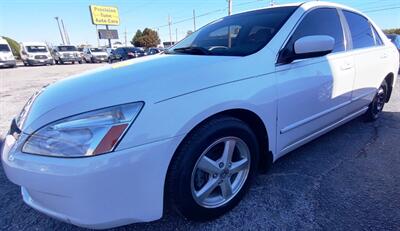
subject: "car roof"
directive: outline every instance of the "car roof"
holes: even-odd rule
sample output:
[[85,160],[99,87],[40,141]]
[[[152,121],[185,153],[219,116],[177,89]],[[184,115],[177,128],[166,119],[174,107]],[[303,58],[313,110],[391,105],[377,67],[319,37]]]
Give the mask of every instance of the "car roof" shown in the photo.
[[0,37],[0,44],[8,44],[7,40],[2,37]]
[[341,4],[329,2],[321,1],[307,1],[305,2],[298,2],[294,3],[278,4],[274,5],[260,8],[246,11],[239,13],[238,14],[260,10],[267,9],[285,7],[297,7],[301,8],[305,11],[306,11],[312,8],[319,7],[325,7],[323,6],[330,7],[338,8],[342,9],[355,12],[363,15],[364,16],[362,13],[355,9]]
[[47,46],[45,43],[41,42],[21,42],[20,44],[24,46]]

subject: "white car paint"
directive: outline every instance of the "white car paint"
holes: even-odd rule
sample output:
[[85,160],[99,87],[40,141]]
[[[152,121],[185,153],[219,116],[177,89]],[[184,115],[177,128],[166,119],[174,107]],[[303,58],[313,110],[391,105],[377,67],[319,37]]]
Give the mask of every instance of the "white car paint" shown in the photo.
[[[53,64],[53,59],[50,53],[50,51],[46,44],[42,42],[21,42],[20,45],[20,52],[21,60],[26,64]],[[28,48],[26,48],[30,46],[42,46],[46,48],[46,51],[42,52],[29,52]],[[36,58],[39,56],[44,57],[46,58],[39,58],[41,59]]]
[[0,37],[0,45],[2,45],[8,47],[8,51],[4,51],[0,50],[0,67],[9,66],[14,66],[16,65],[16,61],[14,56],[8,43],[3,37]]
[[[17,141],[12,135],[7,135],[2,153],[2,161],[7,177],[13,182],[21,186],[24,201],[36,209],[51,216],[76,225],[93,228],[107,228],[135,222],[152,221],[160,218],[163,214],[164,184],[167,170],[174,152],[185,136],[198,124],[213,115],[231,109],[243,109],[254,113],[264,122],[268,135],[269,148],[275,160],[290,151],[366,111],[377,89],[388,74],[397,73],[399,56],[396,49],[379,29],[378,32],[384,44],[378,47],[333,53],[322,57],[298,60],[284,65],[276,65],[278,53],[304,14],[317,7],[333,7],[355,11],[342,5],[315,1],[301,4],[267,46],[254,54],[243,57],[180,55],[157,55],[126,61],[85,74],[66,79],[48,87],[35,98]],[[113,153],[77,159],[58,158],[27,154],[21,151],[22,146],[30,134],[47,124],[73,115],[97,109],[137,101],[145,102],[144,107]]]

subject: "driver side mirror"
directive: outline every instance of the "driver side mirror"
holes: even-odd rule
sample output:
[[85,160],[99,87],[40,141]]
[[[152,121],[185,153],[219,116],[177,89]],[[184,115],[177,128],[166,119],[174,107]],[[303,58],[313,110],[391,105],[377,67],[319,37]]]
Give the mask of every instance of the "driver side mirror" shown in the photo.
[[335,39],[333,37],[325,35],[314,35],[312,36],[306,36],[299,39],[295,41],[293,49],[294,52],[290,52],[289,54],[285,55],[287,57],[282,57],[284,63],[290,63],[294,61],[294,60],[311,58],[324,56],[332,52],[334,48],[335,43]]

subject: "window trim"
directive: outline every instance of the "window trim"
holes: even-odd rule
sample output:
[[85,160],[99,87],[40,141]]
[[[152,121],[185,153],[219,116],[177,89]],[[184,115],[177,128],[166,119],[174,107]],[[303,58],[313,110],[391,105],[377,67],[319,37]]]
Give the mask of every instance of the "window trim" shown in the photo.
[[294,33],[307,15],[315,10],[322,9],[331,9],[336,10],[338,14],[338,18],[339,18],[343,33],[343,38],[345,50],[337,52],[330,54],[340,54],[348,51],[346,45],[346,38],[347,40],[345,28],[343,26],[342,19],[339,11],[340,9],[336,7],[330,6],[316,6],[309,9],[305,12],[303,14],[298,20],[295,25],[291,30],[289,34],[286,38],[282,45],[277,53],[275,60],[275,65],[277,66],[288,65],[288,63],[282,63],[278,62],[280,55],[280,54],[292,37]]

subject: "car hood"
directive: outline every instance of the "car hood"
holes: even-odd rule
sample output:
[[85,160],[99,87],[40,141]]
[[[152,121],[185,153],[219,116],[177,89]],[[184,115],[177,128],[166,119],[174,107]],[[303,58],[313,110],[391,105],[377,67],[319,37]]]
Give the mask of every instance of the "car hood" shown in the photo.
[[[31,106],[22,129],[27,134],[42,126],[51,122],[73,115],[97,109],[120,104],[138,101],[143,101],[147,104],[155,103],[228,82],[245,77],[236,74],[242,73],[240,64],[248,65],[243,57],[204,56],[192,55],[156,55],[130,60],[105,67],[79,75],[67,78],[45,88],[36,98]],[[252,75],[251,68],[247,73]]]

